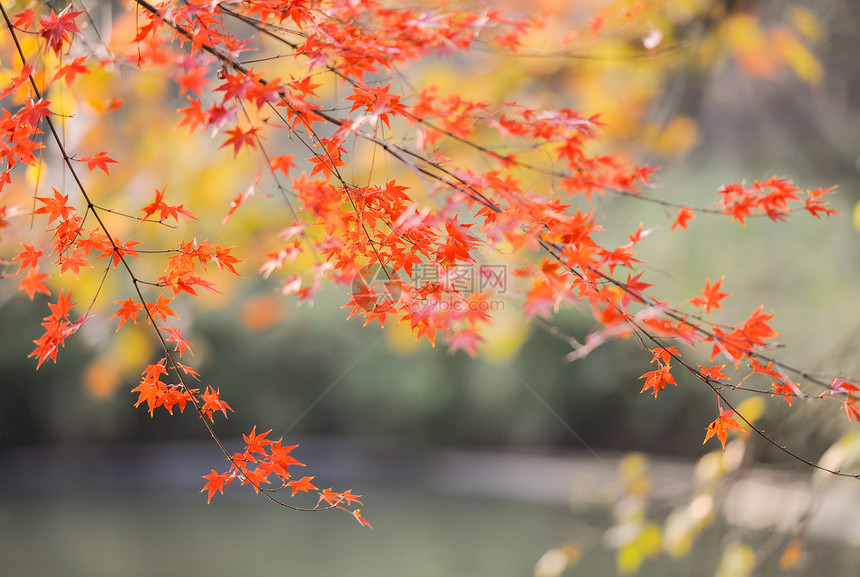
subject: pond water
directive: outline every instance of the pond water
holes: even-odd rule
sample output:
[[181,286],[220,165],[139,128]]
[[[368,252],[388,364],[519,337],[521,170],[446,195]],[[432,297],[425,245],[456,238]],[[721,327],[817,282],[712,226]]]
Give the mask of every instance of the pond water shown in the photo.
[[[0,575],[14,577],[61,575],[67,577],[266,575],[321,577],[503,577],[533,576],[536,561],[549,549],[574,541],[590,551],[564,575],[615,576],[614,555],[600,546],[602,535],[611,521],[605,509],[580,507],[573,513],[567,500],[572,488],[590,492],[608,483],[614,464],[587,459],[510,455],[414,453],[410,456],[383,451],[367,454],[313,450],[307,460],[320,466],[313,471],[364,494],[363,514],[374,524],[374,530],[365,529],[343,512],[297,513],[280,508],[246,490],[234,486],[207,506],[200,478],[212,456],[208,447],[141,448],[116,452],[94,452],[0,453]],[[640,576],[712,575],[728,531],[722,531],[701,539],[697,550],[681,561],[669,562],[666,557],[644,564]],[[807,549],[806,574],[852,577],[860,574],[860,551],[838,543],[818,543]],[[655,474],[671,480],[690,465],[667,464],[655,467]]]

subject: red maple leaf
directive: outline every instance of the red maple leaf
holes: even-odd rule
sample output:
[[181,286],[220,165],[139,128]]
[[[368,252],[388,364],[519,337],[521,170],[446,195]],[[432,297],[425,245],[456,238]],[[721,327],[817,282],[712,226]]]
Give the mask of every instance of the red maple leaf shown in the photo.
[[736,422],[733,416],[734,410],[723,410],[718,418],[711,423],[707,429],[706,436],[703,443],[704,444],[712,437],[716,435],[720,441],[724,451],[728,430],[733,430],[744,431],[741,425]]
[[48,295],[51,294],[49,290],[44,283],[44,279],[48,278],[48,274],[40,273],[38,266],[35,266],[29,270],[26,278],[22,279],[19,283],[19,290],[26,291],[30,300],[33,300],[36,292]]
[[178,318],[178,316],[168,305],[173,299],[164,297],[164,295],[160,294],[156,302],[147,304],[146,307],[150,316],[158,316],[162,321],[166,321],[167,316],[173,316]]
[[778,337],[780,334],[768,325],[768,321],[774,316],[771,314],[766,314],[762,313],[763,306],[759,306],[744,323],[742,330],[743,336],[752,343],[758,345],[763,345],[766,339]]
[[677,386],[674,377],[671,375],[669,367],[661,365],[658,370],[647,372],[640,377],[640,379],[645,378],[646,380],[645,384],[639,394],[646,392],[645,391],[652,388],[655,399],[659,392],[664,389],[666,384],[669,383]]
[[649,349],[653,356],[651,362],[659,361],[663,365],[669,366],[672,358],[675,357],[680,357],[681,355],[674,346],[666,347],[660,346],[653,349]]
[[355,510],[350,513],[363,525],[367,527],[372,529],[373,528],[369,522],[362,516],[361,517],[360,508]]
[[297,480],[291,480],[285,484],[292,489],[292,496],[294,496],[299,492],[307,492],[310,490],[317,490],[317,487],[310,482],[316,477],[310,476],[306,476],[302,478]]
[[334,491],[332,488],[327,488],[320,492],[320,499],[318,504],[325,500],[331,506],[336,505],[342,501],[342,494]]
[[220,491],[223,496],[224,490],[224,486],[229,484],[233,479],[234,477],[227,473],[219,473],[213,469],[212,469],[210,474],[201,477],[208,480],[204,487],[200,492],[208,491],[208,497],[207,504],[211,503],[211,499],[216,492]]
[[858,406],[857,401],[859,399],[852,394],[848,395],[847,399],[842,403],[842,407],[845,411],[847,416],[849,420],[854,420],[860,423],[860,406]]
[[22,244],[25,250],[13,258],[13,260],[20,260],[22,261],[17,272],[19,273],[26,267],[36,267],[38,264],[38,259],[44,256],[43,250],[36,251],[32,245]]
[[72,271],[76,278],[79,278],[79,269],[82,267],[92,267],[92,266],[87,259],[85,253],[79,249],[76,249],[70,256],[61,256],[56,263],[60,265],[60,270],[61,274],[68,270]]
[[256,426],[254,426],[250,435],[243,435],[243,440],[246,444],[245,454],[248,455],[255,453],[266,454],[264,447],[273,444],[273,441],[265,438],[272,430],[272,429],[260,434],[256,434]]
[[45,205],[34,211],[34,214],[48,214],[49,218],[48,225],[58,218],[66,221],[70,214],[76,211],[76,208],[66,205],[69,199],[68,195],[61,195],[56,189],[52,188],[54,194],[54,198],[46,197],[36,197],[37,200]]
[[61,78],[65,80],[67,86],[71,86],[78,74],[89,74],[89,70],[84,63],[87,59],[86,55],[77,57],[70,63],[62,65],[54,77],[54,80]]
[[25,30],[29,28],[35,16],[35,12],[32,9],[28,9],[20,13],[13,16],[14,19],[13,26],[20,29]]
[[699,364],[699,372],[704,376],[715,381],[718,381],[722,379],[728,379],[728,376],[723,373],[722,370],[727,365],[716,365],[709,368]]
[[237,156],[243,146],[252,149],[256,148],[256,135],[260,128],[258,127],[253,127],[244,132],[239,126],[235,128],[226,130],[226,133],[231,136],[218,148],[222,148],[232,144],[234,151],[234,157]]
[[97,152],[94,157],[84,156],[77,161],[86,163],[90,172],[92,172],[95,168],[99,168],[109,175],[108,164],[111,163],[117,163],[119,162],[107,156],[107,152]]
[[172,206],[167,204],[163,201],[165,192],[167,187],[166,186],[160,190],[156,189],[156,195],[155,200],[143,208],[144,216],[141,222],[145,221],[156,212],[159,212],[159,223],[169,218],[173,218],[178,224],[180,215],[187,221],[194,219],[194,214],[184,208],[184,204],[176,205]]
[[202,416],[207,416],[214,422],[213,412],[221,410],[226,418],[228,410],[232,411],[232,408],[224,401],[220,399],[220,391],[212,389],[208,386],[202,395],[203,404],[200,409]]
[[702,292],[705,298],[697,297],[690,299],[690,303],[697,307],[705,307],[706,314],[710,314],[712,308],[717,309],[723,309],[719,301],[733,294],[734,293],[724,293],[719,290],[724,277],[721,277],[712,287],[709,279],[706,279],[706,285]]
[[123,244],[118,239],[114,238],[114,244],[106,246],[103,250],[104,251],[95,258],[100,259],[108,256],[112,257],[113,265],[115,269],[125,256],[140,258],[140,256],[134,248],[135,246],[143,243],[130,239]]
[[182,126],[187,125],[191,134],[193,134],[198,127],[198,126],[207,124],[208,116],[208,112],[203,110],[200,102],[190,97],[188,98],[190,106],[183,108],[177,110],[184,116],[177,126],[177,128]]
[[191,342],[182,337],[180,329],[172,325],[168,325],[160,328],[169,334],[166,340],[167,342],[176,344],[175,350],[178,351],[181,358],[186,350],[193,355],[193,352],[191,348],[192,344]]
[[687,230],[687,223],[695,219],[695,215],[693,215],[691,208],[686,206],[680,208],[675,221],[673,223],[670,229],[670,232],[673,232],[676,227],[680,227],[684,230]]
[[75,303],[71,303],[71,291],[67,296],[62,288],[57,303],[50,303],[48,304],[51,314],[47,319],[58,321],[69,316],[71,310]]
[[39,22],[40,30],[38,34],[46,39],[47,44],[58,55],[62,52],[64,43],[69,43],[69,33],[77,33],[81,32],[73,20],[78,16],[86,11],[81,11],[71,12],[71,3],[57,15],[52,9],[51,15],[44,18]]
[[136,324],[137,313],[144,308],[141,304],[135,302],[133,298],[130,298],[126,301],[115,301],[115,304],[120,304],[121,306],[117,312],[108,319],[119,318],[119,323],[116,332],[120,329],[126,321],[131,320]]
[[771,396],[778,395],[782,395],[791,407],[793,397],[802,397],[803,395],[796,382],[786,379],[785,380],[772,383],[773,390],[772,388]]
[[346,502],[350,507],[353,503],[362,504],[360,499],[361,495],[357,495],[353,494],[349,488],[348,490],[344,491],[341,495],[342,500]]

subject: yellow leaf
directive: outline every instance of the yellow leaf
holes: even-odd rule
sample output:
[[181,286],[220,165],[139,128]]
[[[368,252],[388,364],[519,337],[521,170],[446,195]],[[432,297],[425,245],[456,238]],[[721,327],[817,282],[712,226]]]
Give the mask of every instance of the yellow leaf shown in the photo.
[[387,323],[385,329],[385,334],[389,349],[398,354],[404,355],[410,355],[416,352],[422,346],[422,342],[416,340],[411,330],[408,322],[400,322],[396,323]]
[[778,29],[771,32],[770,36],[771,44],[783,60],[799,78],[810,84],[817,84],[823,76],[823,70],[821,64],[812,52],[793,34],[786,30]]
[[[835,443],[827,449],[819,460],[818,465],[824,469],[835,470],[841,470],[850,468],[856,463],[860,462],[860,432],[856,431],[850,431],[844,435]],[[833,479],[833,477],[829,472],[820,469],[813,472],[813,481],[818,484]]]
[[674,118],[660,131],[655,140],[653,147],[655,152],[668,156],[680,156],[688,152],[698,142],[699,136],[698,126],[694,120],[688,116],[684,115],[679,115]]
[[146,328],[131,325],[125,327],[113,337],[106,355],[122,372],[136,372],[150,359],[153,353],[153,343]]
[[494,323],[486,328],[482,334],[485,344],[492,352],[488,355],[481,356],[488,360],[501,362],[515,355],[528,335],[530,324],[521,322],[521,313],[517,312],[511,303],[500,300],[498,296],[494,296],[484,303],[489,307],[487,311],[493,317]]
[[54,83],[51,87],[46,98],[51,102],[50,108],[54,115],[62,117],[71,117],[76,114],[78,107],[76,99],[65,89],[65,85],[61,83]]
[[644,455],[640,453],[631,453],[624,456],[619,464],[618,470],[626,492],[631,495],[646,495],[650,492],[651,486],[648,471],[648,462]]
[[738,543],[731,543],[725,547],[717,572],[714,577],[748,577],[751,575],[755,565],[755,553],[749,546]]
[[804,37],[812,41],[818,41],[822,39],[823,35],[819,21],[813,12],[806,8],[798,5],[794,5],[789,8],[788,13],[789,20],[794,28]]
[[738,404],[735,408],[736,412],[744,417],[748,422],[753,423],[763,415],[766,408],[766,401],[759,396],[755,396],[747,399]]
[[853,223],[856,230],[860,233],[860,200],[855,205],[853,213]]
[[35,189],[39,185],[44,185],[47,175],[47,164],[41,159],[35,164],[27,167],[25,174],[25,179],[28,186]]
[[616,555],[617,566],[619,574],[630,574],[638,571],[644,561],[659,554],[662,547],[662,532],[659,526],[653,523],[647,522],[641,524],[638,534],[633,540],[619,548]]
[[758,20],[751,14],[747,12],[736,12],[722,20],[720,25],[719,34],[724,43],[734,51],[739,52],[747,52],[759,50],[764,44],[764,38]]

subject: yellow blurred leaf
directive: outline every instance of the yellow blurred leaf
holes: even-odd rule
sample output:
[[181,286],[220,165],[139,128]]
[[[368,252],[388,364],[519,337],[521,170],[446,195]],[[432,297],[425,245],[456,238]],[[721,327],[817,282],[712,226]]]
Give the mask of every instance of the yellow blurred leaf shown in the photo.
[[681,557],[687,554],[691,548],[697,532],[695,524],[690,514],[688,506],[679,506],[672,510],[666,519],[664,525],[664,533],[663,548],[671,557],[676,558]]
[[717,571],[714,577],[748,577],[751,575],[755,565],[755,553],[749,546],[738,543],[730,543],[723,551],[722,557]]
[[722,459],[722,451],[715,451],[703,455],[696,464],[694,470],[694,476],[698,485],[702,486],[707,485],[719,479],[724,474]]
[[385,334],[388,345],[391,350],[402,355],[410,355],[417,351],[421,346],[421,342],[417,341],[412,333],[408,322],[401,322],[397,323],[387,323],[385,329]]
[[735,12],[728,16],[720,23],[719,34],[726,46],[737,52],[750,52],[759,50],[764,44],[764,36],[760,27],[759,22],[750,12]]
[[54,115],[62,117],[71,117],[76,114],[78,107],[75,97],[67,90],[59,88],[63,84],[52,84],[47,96],[47,100],[51,102],[50,108]]
[[119,368],[124,372],[136,371],[146,364],[153,352],[153,344],[145,327],[126,326],[112,338],[110,347],[106,356]]
[[735,411],[743,416],[748,421],[751,423],[755,423],[764,413],[767,407],[765,400],[759,396],[755,396],[744,400],[735,407]]
[[44,160],[40,159],[36,164],[28,166],[25,173],[25,180],[28,186],[35,190],[40,185],[44,185],[47,178],[47,166]]
[[699,132],[697,124],[691,117],[684,115],[679,115],[672,119],[659,133],[656,137],[653,148],[655,152],[668,156],[680,156],[684,154],[697,144],[699,137]]
[[624,575],[634,573],[639,570],[644,559],[638,549],[631,544],[623,547],[619,549],[616,556],[617,570],[620,575]]
[[855,205],[853,213],[853,223],[856,230],[860,233],[860,200]]
[[[824,469],[836,471],[846,469],[852,466],[856,463],[860,462],[860,432],[856,431],[850,431],[844,435],[835,443],[827,449],[819,460],[818,465]],[[827,470],[814,470],[813,479],[817,484],[834,478]]]
[[488,360],[503,361],[515,355],[529,334],[530,324],[522,321],[522,314],[513,307],[512,303],[503,301],[494,296],[490,301],[484,301],[490,308],[487,312],[493,317],[494,323],[485,329],[483,335],[485,345],[491,350],[491,354],[482,356]]
[[659,554],[662,547],[662,532],[659,526],[653,523],[646,522],[641,524],[638,534],[634,539],[619,548],[616,555],[617,566],[619,574],[630,574],[638,571],[644,561]]
[[786,30],[778,29],[771,32],[770,37],[771,44],[784,61],[799,78],[810,84],[817,84],[823,76],[823,67],[812,52],[793,34]]
[[618,470],[626,493],[639,496],[646,495],[651,491],[651,485],[649,475],[647,458],[640,453],[631,453],[624,456],[619,463]]
[[812,11],[804,7],[798,5],[794,5],[788,8],[788,16],[793,28],[806,38],[812,41],[820,41],[824,36],[818,19]]
[[718,36],[725,46],[729,48],[741,67],[750,75],[755,76],[769,78],[773,77],[779,68],[779,61],[778,54],[769,44],[757,18],[750,13],[738,12],[732,14],[724,19],[719,28]]

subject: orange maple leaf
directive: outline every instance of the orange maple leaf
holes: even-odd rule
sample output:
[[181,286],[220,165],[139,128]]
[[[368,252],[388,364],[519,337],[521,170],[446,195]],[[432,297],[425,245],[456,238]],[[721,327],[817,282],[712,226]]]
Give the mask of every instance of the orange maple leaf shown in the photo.
[[363,525],[367,527],[372,529],[373,528],[371,524],[365,519],[361,516],[360,511],[362,510],[358,509],[355,510],[351,512],[354,517]]
[[659,346],[653,349],[649,349],[649,352],[652,352],[653,356],[651,363],[657,361],[669,367],[672,357],[680,357],[681,355],[674,346],[666,347]]
[[857,398],[851,392],[846,399],[842,404],[842,407],[845,412],[849,420],[854,420],[860,423],[860,407],[857,403]]
[[710,284],[710,280],[706,278],[706,285],[702,292],[705,298],[697,297],[690,299],[690,303],[697,307],[704,307],[707,315],[709,315],[712,308],[717,309],[723,309],[719,301],[733,294],[734,293],[724,293],[719,290],[724,277],[722,277],[713,285]]
[[312,476],[307,476],[297,480],[293,480],[286,483],[286,486],[291,487],[292,491],[292,496],[295,496],[299,491],[303,492],[307,492],[310,490],[317,490],[317,487],[310,482],[315,478]]
[[332,488],[327,488],[320,492],[320,501],[321,503],[324,499],[329,505],[333,506],[339,503],[342,499],[342,494],[334,491]]
[[119,324],[116,330],[117,332],[122,327],[124,323],[131,319],[135,325],[138,311],[144,308],[142,304],[135,303],[134,298],[130,298],[126,301],[115,301],[115,304],[120,304],[121,306],[117,312],[108,319],[119,318]]
[[728,379],[729,377],[721,371],[727,365],[723,364],[724,365],[716,365],[709,368],[699,364],[699,371],[701,375],[715,381],[719,381],[721,379]]
[[708,426],[706,436],[703,442],[704,445],[711,437],[716,436],[720,441],[724,451],[726,442],[728,430],[731,429],[740,431],[744,431],[743,427],[734,420],[734,410],[723,410],[718,418]]
[[43,282],[48,276],[47,274],[39,272],[39,266],[35,266],[29,269],[27,276],[19,282],[19,290],[25,290],[30,300],[33,300],[36,292],[51,295],[50,291]]
[[36,201],[43,202],[44,206],[34,211],[34,214],[49,214],[49,224],[58,218],[66,220],[72,212],[76,212],[76,209],[67,205],[69,199],[69,195],[61,195],[56,189],[52,188],[54,194],[54,198],[46,197],[36,197]]
[[645,378],[646,380],[645,384],[640,392],[640,394],[653,387],[653,393],[656,398],[660,390],[664,389],[666,384],[669,383],[678,386],[674,378],[671,374],[668,366],[661,365],[658,370],[647,372],[638,378]]
[[235,128],[226,130],[226,133],[231,136],[218,148],[222,148],[232,144],[234,151],[234,157],[236,157],[243,146],[252,149],[256,148],[256,135],[260,128],[258,127],[253,127],[244,132],[239,126]]
[[108,167],[108,163],[118,163],[118,161],[106,156],[107,152],[97,152],[94,157],[84,156],[77,161],[86,163],[90,172],[92,172],[95,168],[99,168],[109,175]]
[[203,404],[200,409],[201,416],[208,416],[213,423],[214,421],[213,413],[216,411],[222,411],[225,417],[227,417],[227,410],[232,411],[232,408],[224,401],[220,400],[220,390],[214,390],[209,387],[208,386],[202,395]]
[[147,304],[146,307],[150,316],[158,316],[162,321],[166,321],[168,316],[173,316],[178,318],[178,316],[168,305],[173,299],[164,297],[164,295],[160,294],[156,302]]
[[266,438],[269,433],[271,433],[272,429],[260,434],[256,434],[256,426],[254,426],[250,435],[243,435],[243,440],[247,446],[245,452],[246,456],[255,453],[266,454],[264,447],[273,444],[273,441]]
[[676,219],[671,226],[670,233],[673,232],[676,227],[680,227],[684,230],[687,230],[687,223],[695,219],[695,215],[693,215],[691,208],[686,206],[682,206],[679,210]]
[[211,499],[216,492],[216,491],[220,491],[223,496],[224,490],[224,486],[229,484],[233,479],[233,477],[227,473],[220,474],[212,468],[210,475],[209,474],[202,477],[208,481],[201,492],[208,491],[208,497],[207,504],[211,503]]

